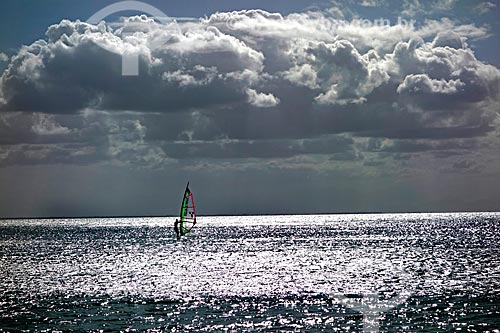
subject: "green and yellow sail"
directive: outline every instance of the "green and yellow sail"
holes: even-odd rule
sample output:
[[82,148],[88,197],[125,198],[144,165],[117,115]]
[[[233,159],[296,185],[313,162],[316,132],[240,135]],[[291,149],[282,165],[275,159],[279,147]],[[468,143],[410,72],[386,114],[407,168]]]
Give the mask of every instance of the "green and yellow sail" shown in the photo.
[[185,190],[182,202],[180,214],[180,225],[179,231],[181,236],[185,235],[193,228],[196,223],[196,214],[194,201],[194,197],[192,193],[189,188],[189,182],[188,182]]

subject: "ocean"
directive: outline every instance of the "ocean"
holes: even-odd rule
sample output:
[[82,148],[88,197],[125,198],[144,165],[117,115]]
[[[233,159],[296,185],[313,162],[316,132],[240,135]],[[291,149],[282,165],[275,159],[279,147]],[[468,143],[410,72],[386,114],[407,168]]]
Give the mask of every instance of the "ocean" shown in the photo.
[[500,332],[500,213],[447,213],[443,214],[379,214],[198,217],[198,223],[189,235],[176,242],[173,227],[174,218],[112,218],[0,220],[0,332],[17,331],[85,331],[302,332]]

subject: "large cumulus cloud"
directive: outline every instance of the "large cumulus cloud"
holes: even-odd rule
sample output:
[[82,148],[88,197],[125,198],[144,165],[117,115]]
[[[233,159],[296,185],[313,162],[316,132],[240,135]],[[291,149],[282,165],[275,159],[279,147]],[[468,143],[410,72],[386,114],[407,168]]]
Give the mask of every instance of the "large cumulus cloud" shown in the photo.
[[[500,75],[498,68],[479,61],[468,44],[471,39],[486,37],[488,33],[484,27],[462,25],[447,19],[425,22],[418,26],[399,24],[363,27],[355,20],[341,22],[319,12],[298,13],[285,16],[260,10],[247,10],[238,12],[218,13],[198,21],[162,24],[144,16],[128,17],[120,27],[114,29],[102,22],[97,25],[65,20],[48,28],[45,39],[23,47],[12,58],[1,78],[0,99],[2,133],[0,139],[8,148],[3,151],[3,159],[10,161],[35,144],[54,145],[55,155],[73,147],[80,152],[70,160],[76,161],[83,156],[96,161],[113,159],[135,163],[156,164],[183,158],[230,158],[283,156],[353,153],[353,143],[345,137],[365,137],[438,140],[454,138],[484,136],[495,128],[496,108],[499,99]],[[122,76],[122,57],[138,55],[139,76]],[[329,148],[311,143],[326,138]],[[185,149],[190,153],[181,156],[179,149]]]
[[[185,33],[178,32],[145,17],[127,19],[123,28],[113,31],[103,23],[96,26],[87,23],[64,21],[48,28],[46,39],[21,48],[2,77],[2,94],[7,103],[5,107],[10,110],[37,110],[58,113],[66,113],[89,107],[101,109],[153,109],[174,110],[191,106],[206,105],[244,99],[246,93],[236,85],[239,81],[225,75],[229,73],[235,75],[246,70],[259,72],[262,67],[263,54],[248,47],[234,36],[221,34],[217,29],[209,27],[191,30]],[[121,75],[121,57],[134,53],[139,55],[140,76],[127,80]],[[192,93],[201,97],[194,100]]]

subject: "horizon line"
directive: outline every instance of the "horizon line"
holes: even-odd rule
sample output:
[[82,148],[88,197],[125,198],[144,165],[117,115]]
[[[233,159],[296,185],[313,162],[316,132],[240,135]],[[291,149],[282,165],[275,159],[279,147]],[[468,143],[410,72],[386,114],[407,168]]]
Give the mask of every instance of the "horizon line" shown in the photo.
[[[500,213],[499,210],[469,211],[410,211],[406,212],[400,211],[385,211],[387,212],[377,211],[350,212],[310,213],[279,213],[257,214],[215,214],[197,215],[197,217],[214,217],[221,216],[219,217],[236,216],[282,216],[305,215],[354,215],[358,214],[362,215],[381,214],[379,215],[388,214],[442,214],[453,213],[457,214],[464,213]],[[1,220],[43,219],[86,219],[109,218],[169,218],[178,217],[178,215],[76,215],[74,216],[47,216],[25,217],[0,217]]]

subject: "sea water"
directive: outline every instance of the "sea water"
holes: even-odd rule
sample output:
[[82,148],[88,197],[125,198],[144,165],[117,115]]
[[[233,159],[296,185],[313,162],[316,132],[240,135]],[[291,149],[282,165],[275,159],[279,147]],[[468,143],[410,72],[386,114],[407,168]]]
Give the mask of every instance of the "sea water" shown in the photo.
[[176,241],[173,228],[174,218],[114,218],[7,220],[0,221],[0,331],[26,330],[31,331],[75,330],[98,331],[131,331],[318,332],[330,331],[339,332],[500,332],[500,213],[451,213],[447,214],[414,214],[250,216],[199,217],[197,226],[180,241]]

